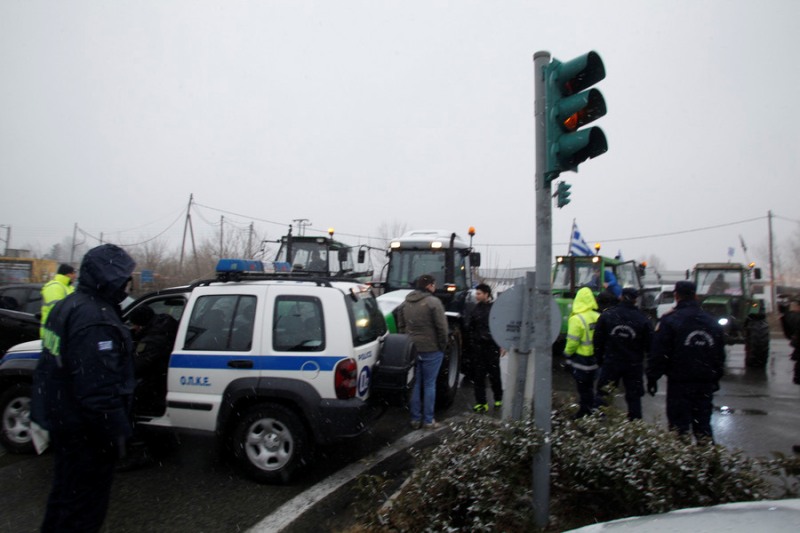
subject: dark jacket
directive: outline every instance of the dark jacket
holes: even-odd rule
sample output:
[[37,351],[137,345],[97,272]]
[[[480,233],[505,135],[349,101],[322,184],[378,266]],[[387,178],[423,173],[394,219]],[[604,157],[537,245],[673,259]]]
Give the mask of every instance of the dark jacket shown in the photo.
[[408,334],[419,352],[427,352],[444,351],[447,345],[448,327],[444,307],[441,301],[427,290],[415,290],[408,294],[405,300],[397,309],[397,324],[399,332]]
[[643,364],[644,356],[649,349],[652,341],[652,333],[653,329],[649,318],[632,303],[623,301],[601,313],[596,325],[593,339],[594,345],[594,352],[599,364],[612,360],[616,362],[631,364]]
[[44,329],[43,350],[35,372],[32,393],[32,419],[49,431],[75,432],[116,445],[132,434],[130,415],[134,380],[131,336],[120,317],[119,304],[126,295],[125,288],[135,265],[129,255],[115,245],[102,245],[89,251],[84,258],[80,271],[80,282],[76,291],[53,307]]
[[725,352],[722,328],[712,316],[701,309],[699,302],[692,300],[683,300],[678,303],[673,311],[663,315],[656,329],[646,371],[648,380],[657,380],[663,375],[677,382],[718,384],[724,370]]
[[135,394],[135,413],[152,415],[162,414],[166,405],[167,383],[167,377],[169,361],[178,327],[178,322],[168,314],[158,314],[153,317],[134,338],[135,344],[134,365],[137,382]]
[[489,317],[492,306],[492,302],[481,302],[476,304],[470,313],[468,331],[470,341],[473,347],[482,350],[487,350],[496,351],[499,355],[499,348],[491,335],[489,324]]

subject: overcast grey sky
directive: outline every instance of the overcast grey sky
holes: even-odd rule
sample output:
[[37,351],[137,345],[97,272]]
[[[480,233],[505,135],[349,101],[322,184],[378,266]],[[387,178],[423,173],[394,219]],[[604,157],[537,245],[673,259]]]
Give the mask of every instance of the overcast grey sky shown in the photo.
[[192,218],[198,239],[215,234],[220,215],[243,227],[251,222],[271,239],[279,236],[292,219],[308,218],[319,231],[332,225],[345,242],[376,235],[381,224],[402,223],[410,229],[443,228],[465,234],[468,226],[476,226],[475,244],[494,267],[527,266],[535,264],[533,54],[541,49],[564,61],[595,49],[605,62],[607,78],[598,85],[606,100],[609,114],[597,122],[608,138],[609,152],[562,176],[572,185],[572,204],[553,212],[554,254],[565,253],[573,218],[591,243],[601,239],[604,253],[640,259],[656,254],[671,269],[684,269],[699,261],[725,261],[732,246],[735,260],[744,260],[739,235],[747,242],[749,259],[766,263],[767,212],[772,209],[777,244],[798,233],[800,109],[797,98],[800,2],[792,0],[736,1],[402,1],[67,1],[3,0],[0,4],[0,224],[12,227],[11,247],[43,251],[72,235],[73,225],[114,242],[135,243],[160,234],[178,247],[190,193],[202,207]]

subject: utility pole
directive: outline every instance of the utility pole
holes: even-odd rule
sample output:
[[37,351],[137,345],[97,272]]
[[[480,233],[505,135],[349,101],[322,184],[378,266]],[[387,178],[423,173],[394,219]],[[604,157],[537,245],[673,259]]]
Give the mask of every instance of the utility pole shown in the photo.
[[4,255],[8,256],[8,251],[10,246],[11,232],[11,226],[9,225],[0,225],[0,228],[5,228],[6,230],[6,237],[4,241],[5,243]]
[[221,215],[220,218],[220,244],[219,242],[220,249],[219,256],[220,258],[224,257],[223,240],[224,216],[225,215]]
[[305,227],[311,225],[311,223],[309,219],[302,218],[304,219],[293,219],[293,223],[294,222],[297,224],[298,230],[298,236],[304,236],[305,232]]
[[196,271],[199,271],[199,267],[197,260],[195,241],[191,219],[191,208],[193,201],[193,194],[190,194],[189,202],[187,207],[187,211],[184,228],[182,244],[179,265],[180,270],[182,271],[185,248],[187,228],[191,236],[192,248],[195,263],[195,267]]
[[254,232],[254,224],[255,223],[251,222],[249,228],[248,239],[246,251],[246,258],[252,258],[252,244]]
[[70,254],[70,264],[74,264],[74,257],[77,244],[76,245],[77,233],[78,226],[76,222],[74,225],[72,242]]
[[776,299],[777,299],[775,279],[774,260],[773,251],[774,253],[773,244],[772,211],[768,210],[768,231],[769,253],[770,275],[770,309],[773,313],[776,309]]

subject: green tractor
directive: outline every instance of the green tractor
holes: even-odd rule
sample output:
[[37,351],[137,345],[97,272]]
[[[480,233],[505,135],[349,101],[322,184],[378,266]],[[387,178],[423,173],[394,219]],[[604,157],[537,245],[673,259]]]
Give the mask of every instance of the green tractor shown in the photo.
[[[596,296],[604,290],[603,280],[600,276],[602,272],[609,271],[614,274],[621,288],[634,288],[642,292],[642,285],[641,278],[643,266],[637,265],[635,261],[623,261],[597,255],[591,256],[557,256],[553,270],[552,292],[561,312],[561,331],[553,347],[554,356],[562,353],[564,348],[568,321],[576,292],[583,287],[590,287]],[[641,297],[640,302],[645,300]]]
[[753,296],[751,278],[761,279],[761,271],[752,264],[746,266],[738,263],[701,263],[694,266],[693,279],[697,286],[697,297],[705,311],[717,318],[724,331],[726,344],[745,344],[745,366],[752,368],[764,368],[768,362],[770,335],[766,315],[764,301]]

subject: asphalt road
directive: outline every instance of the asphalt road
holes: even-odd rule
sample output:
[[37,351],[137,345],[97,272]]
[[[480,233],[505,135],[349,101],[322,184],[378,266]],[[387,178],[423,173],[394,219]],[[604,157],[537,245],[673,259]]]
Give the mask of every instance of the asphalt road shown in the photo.
[[[241,477],[229,463],[219,458],[211,438],[198,436],[182,436],[171,452],[163,456],[157,465],[137,471],[118,473],[115,479],[111,503],[104,532],[226,532],[245,531],[284,503],[343,467],[368,455],[408,433],[408,415],[404,409],[391,409],[366,435],[338,445],[319,450],[316,462],[291,486],[259,485]],[[788,344],[784,338],[772,337],[770,362],[764,371],[745,369],[743,347],[729,347],[726,374],[715,398],[716,409],[712,421],[717,442],[731,448],[741,449],[750,456],[768,456],[772,452],[792,453],[791,444],[800,444],[800,386],[792,384]],[[43,514],[52,474],[52,457],[47,453],[40,457],[0,455],[0,532],[37,532]],[[468,413],[473,402],[473,388],[464,385],[452,407],[436,416],[441,420]],[[645,418],[665,425],[663,391],[654,398],[646,396],[643,401]],[[575,388],[567,372],[555,370],[552,387],[557,393],[571,394]],[[624,408],[624,400],[618,396],[615,403]]]

